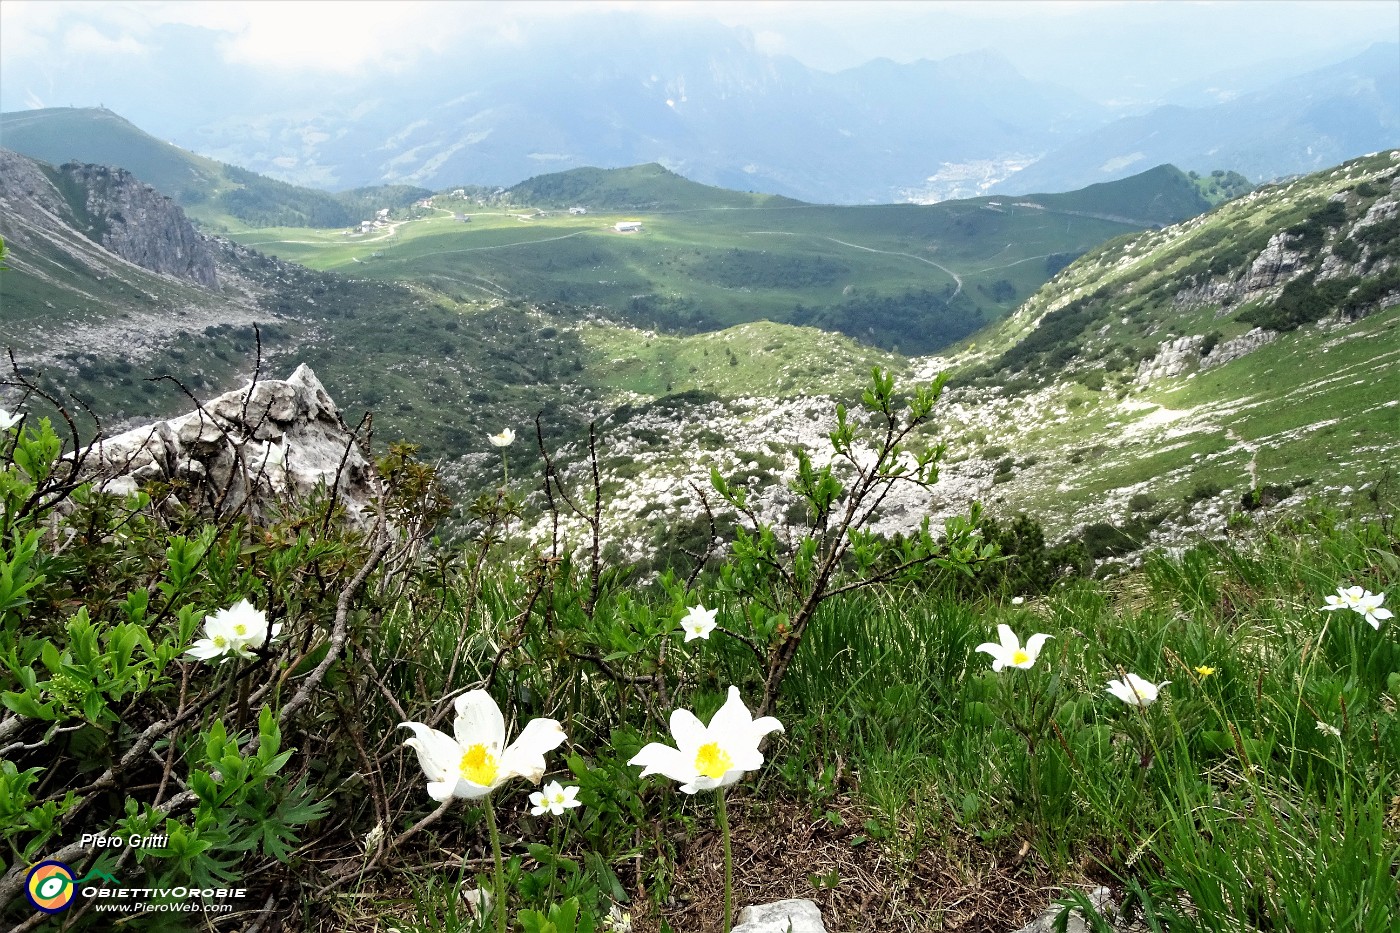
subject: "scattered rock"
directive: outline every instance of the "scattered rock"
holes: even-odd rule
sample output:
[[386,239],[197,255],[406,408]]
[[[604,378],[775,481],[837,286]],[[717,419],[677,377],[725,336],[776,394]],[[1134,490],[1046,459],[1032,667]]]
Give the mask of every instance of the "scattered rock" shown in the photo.
[[1179,375],[1200,359],[1200,349],[1204,340],[1203,335],[1190,335],[1161,343],[1157,354],[1153,359],[1144,361],[1140,365],[1136,380],[1140,384],[1146,384],[1158,379]]
[[494,899],[492,894],[489,890],[480,888],[463,888],[460,892],[461,899],[467,906],[474,918],[481,919],[490,912]]
[[1284,284],[1303,268],[1305,257],[1302,252],[1288,248],[1287,243],[1289,235],[1285,232],[1279,232],[1272,237],[1265,248],[1251,265],[1245,279],[1245,287],[1247,291],[1258,291]]
[[[1114,929],[1127,933],[1131,928],[1120,916],[1119,906],[1106,887],[1098,887],[1088,894],[1088,898],[1091,904]],[[1055,906],[1046,910],[1035,920],[1015,932],[1018,933],[1052,933],[1060,929],[1058,919],[1064,911],[1063,907]],[[1085,918],[1081,909],[1073,908],[1069,913],[1066,924],[1063,928],[1066,933],[1092,933],[1094,928]]]
[[190,414],[134,429],[95,444],[80,453],[85,475],[98,481],[100,489],[115,494],[129,494],[152,480],[169,484],[172,496],[183,505],[211,516],[246,508],[255,518],[263,518],[268,497],[287,490],[305,496],[322,484],[334,486],[352,524],[368,524],[371,495],[371,470],[328,394],[311,369],[302,364],[287,380],[263,380],[217,397]]
[[1202,369],[1214,368],[1244,356],[1253,351],[1272,342],[1278,338],[1278,332],[1256,327],[1245,334],[1220,343],[1201,362]]
[[810,899],[788,899],[768,904],[746,907],[739,913],[737,925],[732,929],[732,933],[827,933],[819,909]]

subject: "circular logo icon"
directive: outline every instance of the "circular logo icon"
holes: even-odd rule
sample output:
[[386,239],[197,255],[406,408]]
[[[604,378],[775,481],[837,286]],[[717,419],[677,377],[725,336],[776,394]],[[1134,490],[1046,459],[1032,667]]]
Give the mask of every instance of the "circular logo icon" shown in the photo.
[[52,914],[66,910],[71,904],[75,895],[75,880],[71,868],[62,862],[49,860],[39,863],[32,868],[27,876],[26,893],[31,904],[40,911]]

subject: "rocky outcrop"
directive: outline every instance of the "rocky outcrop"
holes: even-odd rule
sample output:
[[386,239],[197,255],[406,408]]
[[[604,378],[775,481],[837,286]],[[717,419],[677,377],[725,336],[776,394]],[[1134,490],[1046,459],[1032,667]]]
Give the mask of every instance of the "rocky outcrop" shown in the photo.
[[94,230],[89,235],[117,255],[148,270],[177,277],[207,287],[217,285],[214,253],[195,231],[180,206],[122,169],[68,162],[59,169],[86,198],[82,208]]
[[1201,369],[1214,368],[1244,356],[1253,351],[1276,340],[1279,336],[1278,332],[1256,327],[1245,334],[1220,343],[1205,357],[1201,360]]
[[1200,360],[1200,350],[1204,340],[1203,335],[1189,335],[1160,343],[1157,355],[1150,360],[1143,361],[1140,365],[1136,380],[1140,384],[1146,384],[1155,380],[1180,375]]
[[244,509],[256,519],[265,518],[274,499],[282,494],[307,495],[323,485],[334,490],[352,524],[366,525],[370,518],[372,468],[361,453],[330,397],[311,369],[302,364],[287,380],[263,380],[216,398],[187,415],[131,430],[93,445],[78,455],[85,475],[94,480],[103,492],[129,495],[148,483],[162,483],[176,503],[208,515],[221,515]]
[[210,289],[218,284],[215,253],[207,240],[196,232],[178,205],[124,170],[70,163],[58,169],[0,148],[0,231],[19,253],[34,253],[39,240],[69,239],[96,244],[85,249],[100,256],[86,257],[78,246],[65,249],[82,266],[114,263],[113,257],[155,273],[171,276]]
[[1302,269],[1309,259],[1303,252],[1289,248],[1287,244],[1289,234],[1281,231],[1272,237],[1265,248],[1253,262],[1245,278],[1245,290],[1250,292],[1262,290],[1284,284]]

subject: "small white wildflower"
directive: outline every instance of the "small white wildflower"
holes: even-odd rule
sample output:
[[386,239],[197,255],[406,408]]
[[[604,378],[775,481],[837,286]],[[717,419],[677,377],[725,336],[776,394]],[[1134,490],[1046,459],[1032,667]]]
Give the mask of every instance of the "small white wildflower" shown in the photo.
[[690,608],[679,624],[685,633],[685,641],[688,642],[696,638],[708,639],[711,633],[717,626],[715,619],[718,609],[707,609],[701,604]]
[[1126,704],[1143,708],[1149,706],[1158,699],[1160,689],[1172,682],[1166,681],[1159,684],[1154,684],[1133,673],[1127,673],[1122,681],[1112,680],[1108,683],[1107,691]]
[[604,925],[601,929],[606,933],[632,933],[632,920],[630,912],[624,911],[616,905],[611,905],[608,915],[604,920]]
[[547,812],[555,816],[562,816],[566,810],[581,806],[581,802],[576,799],[579,791],[579,786],[563,786],[557,781],[551,781],[540,791],[529,794],[529,799],[532,805],[530,812],[532,816],[540,816]]
[[1341,733],[1340,729],[1322,721],[1316,721],[1316,727],[1319,732],[1325,735],[1335,738],[1341,738]]

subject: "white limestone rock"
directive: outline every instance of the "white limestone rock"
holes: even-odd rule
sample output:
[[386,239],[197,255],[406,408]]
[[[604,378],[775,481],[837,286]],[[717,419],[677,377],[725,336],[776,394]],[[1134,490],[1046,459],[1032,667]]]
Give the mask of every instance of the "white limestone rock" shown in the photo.
[[788,899],[769,904],[746,907],[739,913],[737,925],[732,929],[732,933],[827,933],[819,909],[814,902],[808,899]]
[[170,483],[183,505],[211,514],[246,509],[256,518],[263,518],[269,496],[290,492],[305,496],[324,483],[328,489],[334,486],[352,524],[368,524],[371,495],[371,467],[358,448],[332,400],[311,369],[302,364],[287,380],[263,380],[213,399],[187,415],[137,428],[96,443],[82,452],[83,472],[105,491],[116,494],[133,493],[140,484],[155,481]]
[[1278,332],[1255,327],[1245,334],[1220,343],[1201,362],[1201,369],[1209,369],[1228,363],[1272,342],[1278,338]]
[[[1117,930],[1127,931],[1129,927],[1125,924],[1120,923],[1120,911],[1108,888],[1100,887],[1093,890],[1088,896],[1090,902],[1099,913]],[[1014,932],[1018,933],[1053,933],[1058,930],[1057,921],[1064,909],[1057,906],[1044,911],[1036,920]],[[1092,933],[1094,927],[1085,919],[1082,911],[1078,907],[1070,910],[1064,930],[1068,933]]]
[[1272,237],[1265,248],[1253,262],[1245,279],[1245,289],[1250,292],[1258,291],[1284,284],[1296,275],[1303,268],[1306,258],[1302,252],[1289,248],[1287,244],[1289,236],[1286,232],[1279,232]]

